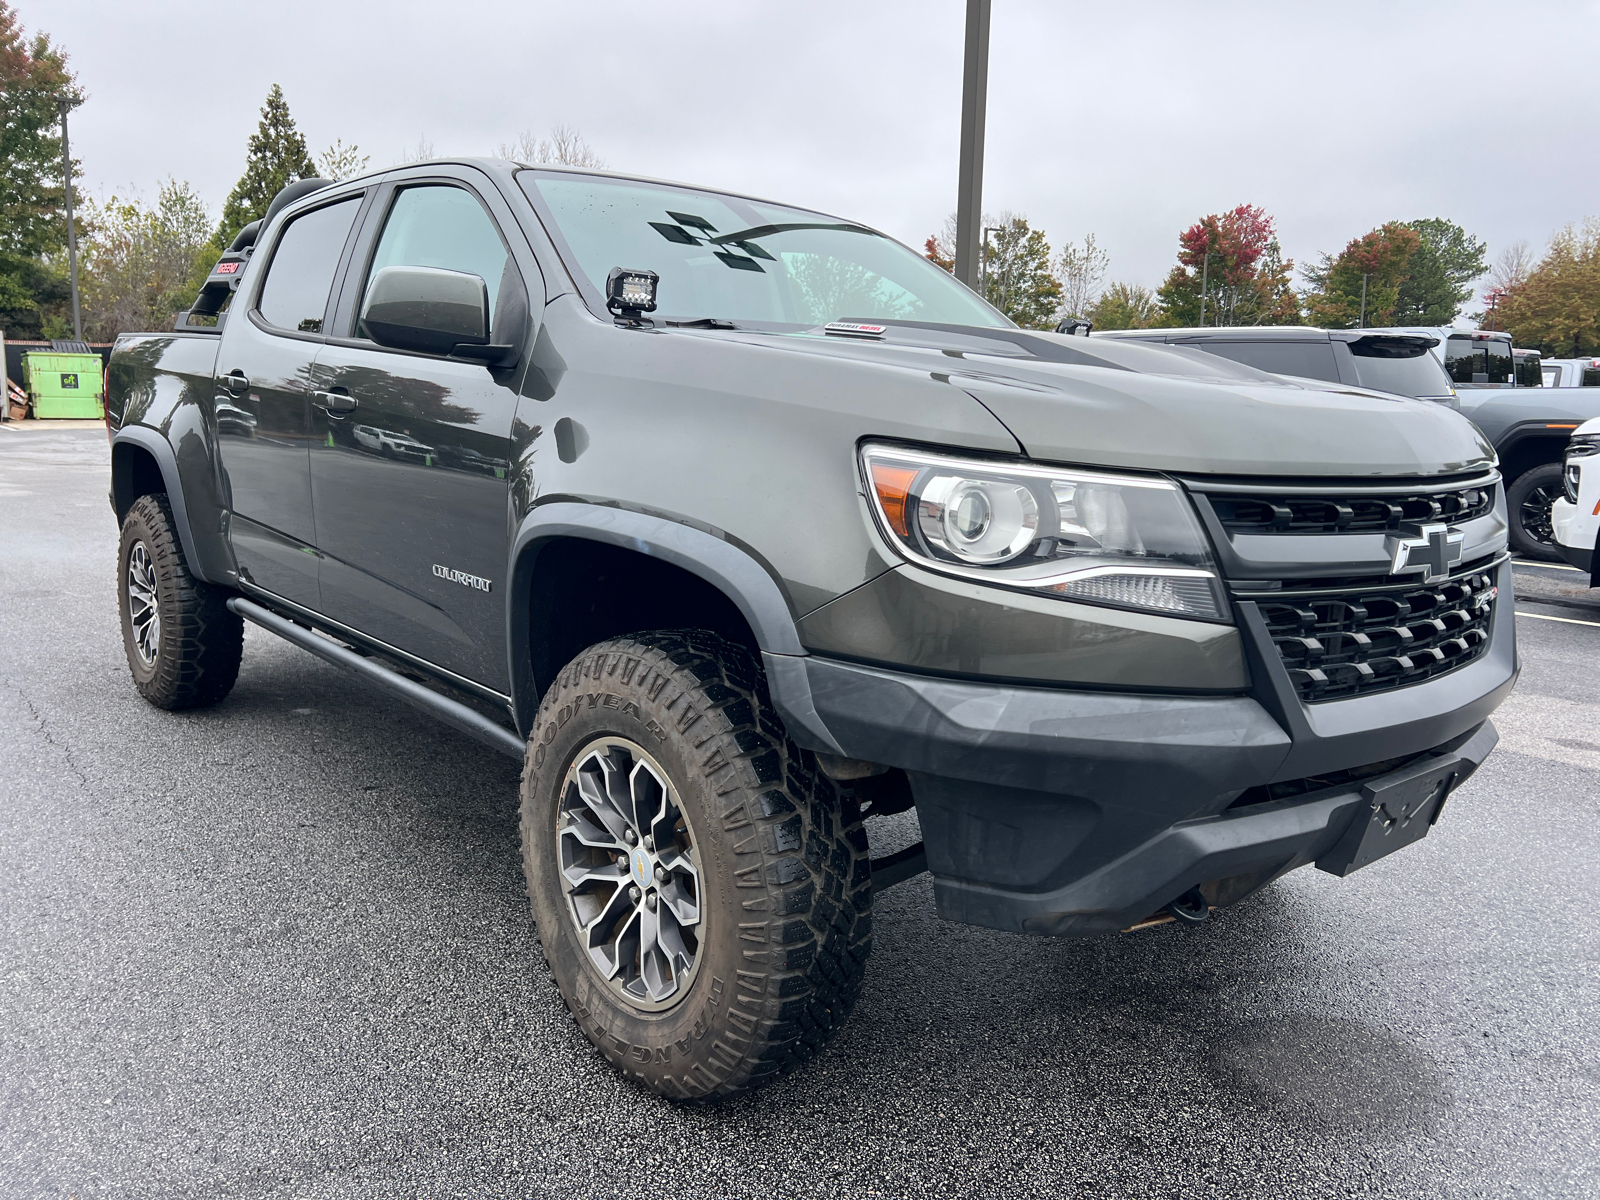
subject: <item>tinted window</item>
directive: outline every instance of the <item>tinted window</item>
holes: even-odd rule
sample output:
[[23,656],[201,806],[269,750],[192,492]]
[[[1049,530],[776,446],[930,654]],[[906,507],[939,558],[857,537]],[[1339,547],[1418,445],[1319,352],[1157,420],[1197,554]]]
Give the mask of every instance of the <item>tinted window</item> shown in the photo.
[[1579,386],[1588,387],[1600,387],[1600,368],[1592,365],[1584,368]]
[[1513,359],[1509,337],[1492,338],[1470,335],[1450,335],[1446,345],[1446,369],[1453,382],[1465,384],[1507,384],[1513,381]]
[[1452,390],[1448,376],[1426,346],[1419,343],[1378,337],[1356,339],[1349,346],[1359,385],[1365,387],[1404,396],[1437,398],[1450,396]]
[[494,222],[479,200],[464,189],[446,185],[426,185],[403,189],[394,200],[366,278],[388,266],[422,266],[469,273],[485,280],[490,303],[491,324],[505,297],[505,288],[520,287],[520,280]]
[[1543,387],[1542,380],[1541,361],[1537,354],[1515,353],[1516,387]]
[[1331,345],[1325,342],[1271,341],[1252,342],[1220,340],[1189,343],[1202,350],[1273,373],[1339,382],[1339,377]]
[[621,266],[658,273],[657,319],[712,318],[807,326],[848,318],[884,318],[994,327],[1010,325],[946,272],[896,242],[864,228],[813,212],[786,209],[729,196],[629,181],[528,172],[519,177],[526,191],[547,203],[574,264],[600,292],[611,269]]
[[278,328],[316,333],[321,332],[335,271],[360,201],[357,196],[295,218],[285,229],[276,246],[257,308],[268,323]]

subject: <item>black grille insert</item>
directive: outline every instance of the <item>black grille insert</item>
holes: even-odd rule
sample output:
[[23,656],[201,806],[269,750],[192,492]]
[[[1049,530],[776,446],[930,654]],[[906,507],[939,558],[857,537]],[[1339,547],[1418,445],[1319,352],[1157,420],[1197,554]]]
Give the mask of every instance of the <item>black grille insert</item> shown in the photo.
[[1439,583],[1289,590],[1258,598],[1261,614],[1300,698],[1308,704],[1408,686],[1458,669],[1480,656],[1489,644],[1493,604],[1497,594],[1492,565],[1480,563]]
[[1444,491],[1378,495],[1287,496],[1211,494],[1208,498],[1223,527],[1230,533],[1328,533],[1397,532],[1403,525],[1437,521],[1457,523],[1483,516],[1493,509],[1494,484],[1487,484]]

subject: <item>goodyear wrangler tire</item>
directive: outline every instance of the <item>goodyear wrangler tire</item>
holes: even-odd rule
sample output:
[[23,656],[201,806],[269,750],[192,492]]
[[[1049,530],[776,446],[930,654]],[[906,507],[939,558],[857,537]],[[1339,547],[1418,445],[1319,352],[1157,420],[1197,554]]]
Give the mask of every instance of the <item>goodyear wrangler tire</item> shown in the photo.
[[747,650],[705,632],[639,634],[593,646],[564,668],[542,700],[526,756],[521,795],[521,835],[529,893],[542,947],[562,997],[585,1035],[622,1072],[658,1094],[680,1099],[715,1099],[746,1091],[807,1060],[837,1031],[858,998],[871,942],[869,850],[857,808],[788,740],[771,707],[758,661]]
[[225,593],[193,577],[186,564],[166,496],[154,493],[135,500],[123,521],[118,558],[118,597],[120,621],[128,664],[137,690],[149,703],[169,711],[214,705],[232,690],[242,661],[243,619],[227,609]]

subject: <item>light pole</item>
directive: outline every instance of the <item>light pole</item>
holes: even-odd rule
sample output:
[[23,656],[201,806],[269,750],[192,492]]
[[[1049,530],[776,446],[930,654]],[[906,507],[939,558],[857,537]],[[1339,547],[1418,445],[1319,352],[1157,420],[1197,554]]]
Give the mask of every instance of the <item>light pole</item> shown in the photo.
[[82,342],[82,323],[81,319],[74,214],[72,176],[68,137],[68,113],[71,106],[70,98],[62,96],[58,99],[62,136],[62,155],[68,240],[71,301],[73,318],[74,339]]
[[1369,275],[1367,272],[1362,275],[1362,289],[1360,307],[1360,314],[1358,320],[1358,328],[1364,328],[1366,303],[1367,301],[1367,290]]
[[1209,258],[1213,255],[1208,249],[1203,258],[1202,269],[1202,288],[1200,300],[1199,327],[1205,327],[1205,309],[1208,287],[1208,274]]
[[980,289],[983,154],[984,144],[990,15],[991,0],[968,0],[965,33],[964,71],[960,142],[955,269],[956,278],[975,290]]
[[987,266],[989,238],[990,233],[1000,233],[1004,231],[1004,227],[982,227],[982,233],[981,252],[979,258],[979,271],[978,290],[980,295],[987,301]]

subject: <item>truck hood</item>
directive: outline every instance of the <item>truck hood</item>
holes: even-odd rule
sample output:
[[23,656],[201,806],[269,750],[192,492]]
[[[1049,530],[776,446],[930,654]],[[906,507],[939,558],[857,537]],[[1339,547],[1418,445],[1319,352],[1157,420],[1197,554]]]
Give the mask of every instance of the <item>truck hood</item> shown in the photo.
[[893,325],[883,341],[859,341],[814,333],[781,335],[788,349],[922,368],[938,383],[963,390],[1002,421],[1031,458],[1047,461],[1205,475],[1372,477],[1443,475],[1484,468],[1494,462],[1494,449],[1470,422],[1444,405],[1352,387],[1277,376],[1187,348],[1009,330],[980,331]]

